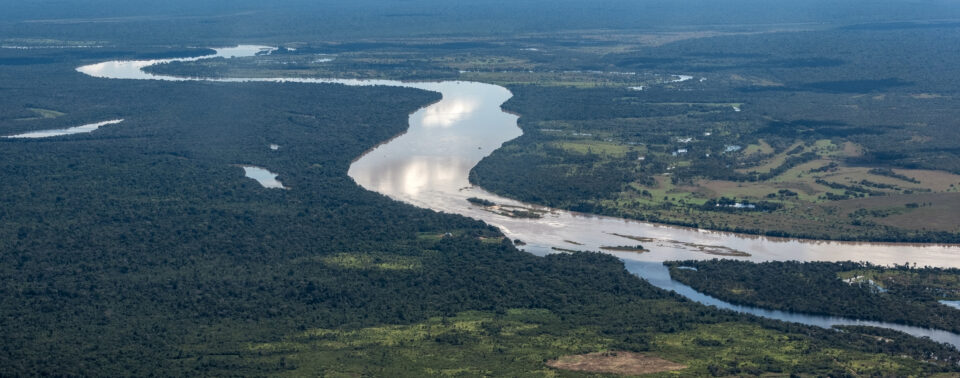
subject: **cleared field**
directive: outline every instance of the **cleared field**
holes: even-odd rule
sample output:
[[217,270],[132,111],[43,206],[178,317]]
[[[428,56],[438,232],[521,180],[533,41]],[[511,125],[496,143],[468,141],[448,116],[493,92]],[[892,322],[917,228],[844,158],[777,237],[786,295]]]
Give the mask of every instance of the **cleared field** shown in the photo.
[[775,194],[780,190],[785,189],[791,190],[797,193],[797,199],[804,201],[817,202],[823,193],[831,191],[831,189],[819,184],[815,183],[815,179],[811,176],[787,181],[745,182],[739,182],[716,180],[702,180],[698,181],[699,187],[707,190],[711,197],[748,198],[761,199],[772,193]]
[[618,351],[611,352],[600,352],[581,355],[565,356],[547,362],[546,365],[556,369],[598,373],[605,373],[623,375],[638,375],[686,369],[686,366],[660,358],[637,353]]
[[852,142],[843,142],[842,149],[844,156],[849,157],[858,157],[863,155],[863,147],[856,144]]
[[886,210],[892,214],[886,216],[885,212],[880,212],[876,214],[885,216],[873,216],[868,219],[879,224],[906,229],[926,229],[938,231],[960,232],[960,193],[931,193],[930,194],[904,195],[876,197],[836,202],[837,207],[845,214],[849,214],[860,209]]
[[553,146],[568,151],[584,154],[592,153],[594,154],[609,155],[613,157],[623,157],[628,151],[637,150],[637,148],[616,143],[597,141],[591,141],[575,142],[565,141],[552,143]]
[[[808,151],[808,147],[802,142],[797,142],[782,152],[765,161],[760,165],[755,167],[739,169],[736,171],[743,173],[753,172],[766,173],[782,165],[788,157]],[[789,153],[799,148],[803,149],[794,154]],[[772,152],[772,147],[769,148]]]
[[862,185],[871,189],[891,194],[919,192],[930,192],[934,193],[953,192],[960,190],[960,175],[942,171],[897,169],[891,171],[896,174],[905,177],[911,180],[874,173],[870,167],[847,167],[841,166],[832,171],[818,176],[826,181],[848,185]]
[[935,191],[947,191],[956,192],[960,186],[960,175],[955,174],[943,171],[927,170],[917,170],[893,169],[894,172],[900,174],[913,178],[921,182],[925,188],[929,188]]
[[757,154],[770,154],[774,152],[774,148],[765,141],[761,139],[758,142],[758,144],[751,144],[746,147],[742,153],[746,156],[751,156]]
[[[836,144],[827,139],[808,143],[796,142],[782,152],[765,160],[761,166],[740,171],[768,172],[779,167],[790,158],[808,152],[816,153],[819,158],[793,167],[767,180],[753,181],[739,181],[700,179],[681,185],[675,184],[669,174],[655,176],[655,186],[635,182],[616,199],[600,202],[605,206],[627,213],[641,213],[660,221],[704,227],[778,234],[778,230],[808,237],[840,238],[849,235],[878,234],[884,227],[909,232],[960,232],[960,175],[943,171],[900,169],[891,170],[845,165],[845,158],[860,153],[860,147],[852,143]],[[741,202],[778,204],[779,208],[773,211],[718,211],[702,206],[716,198],[726,198]],[[673,167],[681,167],[685,161],[678,161]],[[763,147],[755,145],[754,150],[758,151]]]

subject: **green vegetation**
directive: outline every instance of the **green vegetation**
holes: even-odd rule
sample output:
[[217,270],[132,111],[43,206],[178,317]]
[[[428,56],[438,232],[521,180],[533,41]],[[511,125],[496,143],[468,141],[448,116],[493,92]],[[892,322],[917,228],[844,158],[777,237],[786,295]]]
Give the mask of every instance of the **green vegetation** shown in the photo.
[[373,327],[354,330],[310,329],[274,343],[251,344],[238,352],[238,357],[250,364],[284,365],[289,376],[321,376],[331,374],[347,375],[354,374],[385,376],[409,376],[484,375],[491,376],[530,375],[551,376],[557,374],[541,364],[544,360],[560,355],[602,350],[615,342],[590,328],[567,328],[554,313],[544,310],[510,309],[503,313],[469,312],[457,314],[451,317],[436,317],[414,325]]
[[[606,72],[638,72],[617,79],[597,73],[608,81],[595,86],[557,86],[544,82],[513,83],[508,85],[515,96],[503,107],[519,115],[524,135],[494,152],[471,171],[471,181],[498,194],[552,207],[701,228],[769,235],[819,239],[932,242],[960,242],[960,192],[960,153],[946,141],[958,138],[954,126],[956,89],[949,86],[960,72],[947,61],[960,58],[958,49],[942,50],[941,30],[955,30],[956,25],[909,30],[893,28],[888,30],[835,29],[804,33],[770,33],[685,40],[654,47],[637,46],[607,53],[591,62]],[[553,47],[555,65],[569,64],[565,59],[581,58],[575,48]],[[679,72],[694,77],[680,83],[663,79],[663,74]],[[840,50],[860,46],[856,56],[832,55],[826,46]],[[940,73],[934,77],[918,74],[917,66]],[[813,52],[795,46],[820,46]],[[913,61],[916,56],[930,57],[922,63]],[[872,43],[879,38],[887,44]]]
[[[52,7],[42,2],[11,2],[0,16],[0,67],[0,136],[122,118],[125,125],[67,137],[0,141],[0,360],[4,375],[203,376],[230,375],[585,375],[549,369],[545,362],[565,355],[618,350],[649,354],[689,366],[681,375],[927,375],[957,372],[957,350],[889,331],[851,327],[839,332],[754,318],[697,305],[655,288],[630,274],[612,256],[572,251],[542,258],[519,252],[497,230],[476,221],[408,206],[359,188],[346,174],[351,158],[405,130],[408,113],[437,99],[436,94],[406,89],[258,83],[175,83],[92,79],[74,72],[75,66],[107,60],[199,56],[210,50],[184,47],[263,42],[291,47],[268,56],[167,65],[155,70],[201,76],[316,76],[478,80],[509,85],[516,96],[506,108],[520,113],[525,134],[478,167],[476,181],[498,192],[555,206],[689,224],[688,210],[699,224],[764,232],[785,217],[819,221],[854,237],[947,240],[955,230],[956,177],[934,169],[957,171],[953,118],[955,33],[942,33],[950,24],[871,24],[862,29],[769,33],[796,27],[728,25],[710,29],[635,30],[678,22],[632,1],[618,1],[563,18],[582,1],[501,3],[408,1],[357,16],[370,2],[321,2],[285,7],[240,0],[224,8],[209,2],[140,3],[84,0]],[[691,23],[756,21],[758,14],[803,22],[811,17],[766,7],[730,15],[728,4],[702,4],[702,14],[671,2],[669,12]],[[279,173],[290,190],[268,190],[243,177],[236,164],[258,165]],[[780,204],[764,216],[793,211],[760,226],[751,212],[721,207],[731,203]],[[956,7],[895,7],[897,18],[950,17]],[[897,42],[893,50],[865,30],[881,30]],[[512,216],[541,216],[532,209],[500,207]],[[875,56],[881,50],[905,59],[899,67]],[[926,226],[943,234],[910,231],[917,221],[927,216]],[[885,19],[876,14],[857,4],[861,20]],[[676,82],[671,74],[696,72],[695,80]],[[865,54],[824,55],[854,47]],[[844,219],[846,229],[823,219]]]
[[493,206],[496,204],[493,202],[488,200],[475,197],[470,197],[466,199],[469,202],[476,205],[486,207]]
[[934,269],[930,268],[916,269],[909,269],[905,266],[892,268],[865,266],[861,269],[845,270],[837,274],[842,279],[857,283],[872,282],[878,287],[905,297],[914,298],[919,298],[926,301],[939,300],[960,300],[960,272],[956,269]]
[[604,250],[618,251],[635,252],[641,253],[646,252],[650,251],[646,249],[643,246],[638,244],[639,245],[627,246],[601,246],[600,248]]
[[[676,373],[683,375],[724,375],[778,373],[854,372],[858,375],[884,374],[907,375],[928,374],[935,371],[913,359],[873,352],[834,349],[799,334],[777,331],[740,323],[720,323],[693,327],[685,331],[653,334],[638,340],[620,340],[594,327],[572,327],[555,313],[541,309],[509,309],[502,312],[464,312],[448,317],[435,317],[416,324],[372,327],[350,330],[328,329],[308,329],[285,337],[282,341],[246,344],[211,357],[215,362],[209,363],[245,369],[276,367],[281,375],[295,376],[360,375],[390,376],[394,377],[474,375],[493,376],[587,376],[583,373],[550,369],[543,364],[548,360],[560,356],[623,348],[628,345],[643,345],[647,353],[690,366]],[[900,341],[904,336],[894,334],[888,339]]]
[[[10,374],[199,375],[269,375],[319,367],[318,361],[340,360],[337,372],[360,372],[362,366],[417,375],[452,373],[460,367],[507,374],[525,372],[577,375],[549,370],[544,361],[572,353],[621,350],[659,354],[690,364],[692,374],[710,374],[712,364],[733,371],[740,368],[821,373],[848,369],[848,362],[830,357],[837,353],[877,362],[867,368],[877,372],[895,364],[900,371],[932,373],[952,370],[953,353],[908,337],[893,350],[870,337],[746,318],[679,300],[628,274],[617,259],[596,253],[560,254],[542,258],[519,252],[496,230],[474,221],[415,208],[360,189],[345,175],[352,157],[404,130],[410,111],[437,99],[435,94],[396,88],[350,88],[336,85],[131,82],[92,79],[71,72],[78,63],[60,56],[47,65],[6,67],[0,71],[4,83],[48,83],[0,90],[4,106],[21,107],[28,103],[63,111],[67,115],[26,126],[21,122],[2,122],[0,131],[11,133],[72,125],[105,118],[124,117],[126,125],[68,137],[32,140],[4,140],[0,239],[1,279],[0,328],[4,342],[0,362]],[[755,331],[805,340],[818,363],[768,363],[763,355],[734,353],[708,361],[667,349],[653,340],[709,324],[739,325]],[[255,164],[279,173],[291,190],[272,192],[243,177],[236,164]],[[390,344],[418,329],[434,330],[438,335]],[[442,320],[453,317],[483,325],[451,330]],[[420,358],[430,351],[450,351],[446,358]],[[285,146],[281,154],[266,148],[271,142]],[[30,51],[2,51],[21,57]],[[942,359],[931,364],[930,350]],[[505,209],[522,215],[530,209]],[[490,345],[512,346],[499,351]]]
[[355,269],[366,270],[370,269],[387,270],[415,270],[421,268],[421,263],[419,258],[406,256],[395,256],[386,254],[346,253],[343,253],[325,257],[320,260],[324,263],[333,266],[345,269]]
[[[675,279],[709,295],[734,303],[796,312],[883,321],[960,332],[960,311],[940,304],[937,300],[955,298],[960,294],[960,270],[952,269],[948,270],[929,268],[918,269],[902,266],[887,268],[858,263],[796,262],[778,262],[754,263],[730,260],[670,262],[671,274]],[[697,270],[676,268],[680,266],[693,267]]]
[[[691,367],[684,372],[700,375],[723,376],[782,374],[813,374],[825,367],[832,366],[830,376],[855,376],[890,375],[901,376],[930,374],[923,367],[908,359],[887,356],[874,353],[852,353],[827,347],[821,348],[793,334],[785,334],[749,325],[719,323],[698,326],[693,329],[676,333],[655,336],[651,343],[658,346],[658,353],[668,360],[678,361]],[[859,328],[846,328],[852,333],[876,339],[879,333],[891,341],[885,346],[891,350],[902,348],[910,349],[911,340],[896,332],[863,327]]]

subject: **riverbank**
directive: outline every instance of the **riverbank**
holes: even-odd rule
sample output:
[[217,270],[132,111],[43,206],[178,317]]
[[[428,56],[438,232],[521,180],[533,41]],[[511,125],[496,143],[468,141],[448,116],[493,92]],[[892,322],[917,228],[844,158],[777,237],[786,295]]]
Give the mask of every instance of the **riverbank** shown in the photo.
[[[399,86],[438,91],[444,95],[442,100],[419,110],[410,116],[410,128],[399,136],[365,154],[351,164],[349,174],[362,186],[402,201],[440,211],[454,210],[459,214],[481,219],[499,227],[512,239],[520,239],[529,243],[523,248],[534,251],[552,244],[539,230],[545,227],[556,230],[585,247],[601,247],[603,240],[621,240],[624,235],[647,235],[664,229],[657,226],[601,217],[583,217],[561,211],[545,211],[543,218],[520,218],[491,213],[471,204],[468,198],[483,199],[500,205],[530,207],[518,202],[493,196],[469,185],[467,178],[471,168],[505,141],[518,136],[517,117],[501,112],[500,105],[512,96],[506,89],[488,84],[462,82],[412,83],[323,79],[260,78],[225,78],[211,80],[225,82],[274,81],[278,82],[327,83],[368,86],[373,85]],[[712,244],[703,242],[703,233],[673,229],[669,230],[691,240],[679,244],[695,246],[687,251],[696,255]],[[834,249],[823,249],[823,243],[805,243],[794,240],[786,242],[807,250],[836,254]],[[663,259],[657,252],[675,252],[676,245],[666,246],[659,244],[648,253],[640,254],[641,258]],[[747,249],[750,258],[770,258],[769,253],[755,247]],[[949,247],[924,246],[917,250],[935,253],[952,253]],[[727,242],[767,243],[771,240],[749,240],[736,236],[728,237]],[[656,284],[657,280],[644,274],[650,270],[629,270]],[[890,247],[879,245],[864,245],[871,250],[882,250]],[[587,221],[590,227],[580,228],[578,222]],[[666,283],[661,288],[676,287],[676,283]],[[100,77],[109,77],[109,73],[99,70]],[[839,324],[861,324],[855,321],[843,321]],[[151,78],[166,78],[143,73]],[[610,228],[610,224],[618,224],[620,228]],[[662,238],[646,236],[654,241]],[[169,80],[184,80],[172,76]],[[627,264],[628,269],[636,264]]]

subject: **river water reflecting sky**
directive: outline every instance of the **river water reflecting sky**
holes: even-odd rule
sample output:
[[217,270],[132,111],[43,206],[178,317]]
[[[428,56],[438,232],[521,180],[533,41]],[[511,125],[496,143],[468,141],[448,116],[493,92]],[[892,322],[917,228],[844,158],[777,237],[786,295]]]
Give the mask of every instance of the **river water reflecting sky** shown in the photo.
[[[469,184],[468,177],[470,169],[504,143],[521,135],[516,116],[503,112],[500,106],[512,96],[504,87],[489,84],[458,81],[410,83],[386,80],[361,80],[294,78],[240,78],[218,79],[186,78],[149,74],[142,71],[143,67],[168,61],[199,60],[197,58],[99,63],[77,68],[79,72],[101,78],[187,81],[336,83],[359,86],[382,85],[416,88],[442,93],[443,99],[410,115],[410,126],[407,132],[373,149],[352,163],[348,175],[365,188],[417,206],[479,219],[498,227],[511,239],[520,239],[527,243],[522,249],[540,255],[556,252],[554,248],[588,250],[600,250],[602,246],[635,245],[639,237],[649,253],[608,252],[625,261],[627,269],[661,288],[676,291],[698,302],[762,316],[820,326],[839,324],[867,324],[898,329],[960,346],[960,336],[941,331],[846,319],[810,316],[731,305],[699,293],[671,279],[665,267],[658,263],[666,260],[715,258],[719,253],[754,261],[783,260],[818,261],[865,261],[885,265],[908,262],[939,267],[960,267],[960,246],[837,242],[770,238],[667,226],[608,217],[587,215],[529,205],[497,196]],[[538,219],[509,217],[468,202],[468,197],[480,197],[502,205],[533,209],[545,215]],[[250,56],[270,49],[260,46],[242,46],[235,48],[217,50],[216,56]]]

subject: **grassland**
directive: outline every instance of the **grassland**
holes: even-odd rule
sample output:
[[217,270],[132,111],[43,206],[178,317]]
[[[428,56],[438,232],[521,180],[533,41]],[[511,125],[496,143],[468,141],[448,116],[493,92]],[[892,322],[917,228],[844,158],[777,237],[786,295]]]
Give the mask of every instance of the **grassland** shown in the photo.
[[[684,146],[674,141],[661,145],[626,142],[615,134],[593,129],[589,135],[574,130],[580,129],[557,122],[540,123],[539,134],[550,140],[531,149],[541,160],[554,156],[575,156],[574,161],[591,161],[587,167],[582,163],[551,166],[572,175],[583,173],[588,166],[595,170],[615,165],[627,177],[622,188],[604,198],[586,201],[597,205],[588,211],[697,227],[776,235],[831,239],[860,239],[891,240],[919,238],[928,231],[960,234],[960,175],[944,171],[913,169],[891,169],[892,175],[878,172],[874,168],[850,164],[849,159],[857,157],[861,148],[855,144],[822,139],[808,142],[797,140],[773,153],[771,146],[763,141],[740,151],[724,153],[746,161],[737,173],[762,178],[754,180],[691,177],[682,179],[677,177],[695,168],[700,157],[674,153]],[[776,207],[769,211],[728,210],[709,206],[723,197],[739,203],[764,204]],[[585,200],[575,199],[565,203],[548,203],[553,206],[570,207]],[[580,180],[605,180],[587,175]],[[789,165],[791,158],[801,162]],[[717,134],[697,138],[707,139]]]
[[[895,169],[889,170],[903,179],[876,173],[874,168],[848,164],[849,160],[861,155],[862,147],[850,142],[836,143],[830,140],[817,140],[807,144],[798,140],[776,154],[763,140],[742,150],[742,158],[750,160],[751,167],[736,170],[745,174],[765,174],[784,166],[789,158],[799,158],[806,153],[816,154],[814,158],[766,178],[754,181],[696,178],[675,183],[672,176],[674,170],[688,167],[694,162],[663,154],[659,157],[669,162],[665,172],[653,175],[654,181],[634,181],[614,199],[600,202],[614,212],[640,218],[654,212],[653,218],[677,223],[733,229],[738,225],[741,231],[776,234],[777,229],[796,234],[833,239],[847,237],[853,239],[864,236],[865,229],[879,225],[911,232],[930,230],[956,234],[960,232],[960,176],[951,172],[916,169]],[[780,209],[770,212],[746,213],[717,213],[697,208],[715,198],[730,198],[738,201],[756,203],[762,201],[779,204]],[[609,141],[591,143],[578,140],[579,151],[595,152],[602,159],[611,160],[619,158],[617,146]],[[646,161],[651,153],[644,150]],[[621,143],[620,150],[629,148]]]
[[768,154],[773,154],[774,150],[767,142],[762,139],[759,139],[756,144],[750,144],[743,150],[743,154],[748,157],[757,154],[765,155]]
[[[686,222],[701,223],[700,219],[711,218],[714,224],[751,225],[760,230],[788,229],[800,230],[836,238],[848,232],[859,233],[855,228],[879,225],[905,230],[932,230],[960,234],[960,175],[942,171],[907,169],[893,169],[894,174],[913,179],[909,181],[875,173],[872,168],[845,164],[852,148],[844,148],[822,139],[811,146],[798,141],[782,152],[758,161],[756,167],[739,169],[742,173],[753,172],[766,173],[783,165],[787,158],[809,152],[816,153],[816,159],[800,164],[766,180],[754,181],[740,181],[709,179],[696,179],[683,185],[674,184],[668,175],[658,175],[652,186],[634,182],[616,198],[602,203],[628,212],[638,207],[646,211],[670,204],[670,210],[659,210],[661,216],[682,223]],[[712,199],[725,197],[753,203],[764,201],[778,204],[782,208],[769,212],[718,213],[697,208]],[[841,232],[831,232],[828,228],[842,226]],[[682,167],[682,161],[672,167]],[[801,221],[789,219],[799,217]]]
[[[520,82],[504,81],[516,95],[504,107],[519,114],[525,135],[496,151],[475,168],[470,180],[499,194],[554,207],[703,228],[759,234],[824,239],[935,242],[960,242],[960,168],[955,147],[945,141],[955,140],[951,100],[957,97],[943,83],[910,73],[909,57],[878,50],[855,57],[839,57],[824,51],[796,60],[769,60],[752,56],[736,42],[749,40],[775,55],[789,50],[793,59],[805,53],[775,46],[773,41],[832,40],[840,46],[864,46],[865,34],[839,32],[819,32],[780,39],[786,35],[686,41],[626,52],[606,51],[603,72],[635,72],[630,78],[594,86],[558,86],[533,80]],[[906,33],[891,31],[887,34],[920,55],[941,56],[947,52],[920,51],[939,44],[934,33]],[[680,83],[661,79],[680,71],[694,78]],[[662,80],[641,80],[649,74]],[[522,181],[553,181],[554,185]]]
[[[521,115],[524,137],[509,143],[479,164],[470,180],[500,194],[552,207],[704,228],[760,234],[825,239],[937,242],[960,242],[960,184],[960,175],[952,147],[942,144],[948,137],[950,89],[900,70],[895,73],[911,80],[909,85],[893,80],[838,80],[867,74],[848,70],[853,63],[824,55],[773,61],[744,56],[712,57],[713,50],[691,39],[665,44],[654,43],[642,33],[606,35],[584,31],[579,37],[595,42],[576,44],[571,33],[547,42],[541,36],[523,35],[508,39],[443,38],[398,40],[384,46],[358,49],[334,44],[296,44],[296,51],[282,50],[268,56],[174,64],[152,68],[167,73],[210,76],[288,76],[482,81],[507,86],[515,95],[504,107]],[[842,43],[859,43],[859,37],[822,31],[823,36],[848,38]],[[828,72],[812,82],[810,67],[823,65]],[[756,205],[761,208],[712,206],[723,201]],[[743,37],[747,40],[760,40],[767,48],[770,42],[759,36]],[[677,73],[686,73],[694,79],[677,82]],[[927,44],[928,35],[908,36]],[[735,36],[715,40],[733,44]],[[740,70],[733,62],[742,60],[746,66]],[[912,112],[893,111],[908,106]]]
[[[557,368],[557,359],[570,361],[570,356],[616,352],[622,343],[593,327],[570,327],[556,314],[546,310],[530,309],[512,309],[501,313],[471,311],[448,317],[435,317],[415,324],[371,327],[351,330],[313,328],[286,336],[280,341],[247,344],[198,357],[191,357],[186,361],[253,369],[266,367],[277,368],[283,376],[348,376],[367,375],[400,377],[429,376],[499,376],[582,377],[616,368],[618,360],[593,361],[593,372]],[[721,323],[694,327],[681,332],[655,332],[649,335],[646,350],[637,351],[667,370],[676,370],[654,376],[735,375],[748,374],[829,371],[843,371],[858,375],[883,374],[911,375],[932,373],[928,365],[910,358],[822,347],[801,335],[737,323]]]
[[[682,375],[927,375],[956,368],[956,354],[910,338],[822,330],[745,317],[678,300],[627,274],[613,257],[575,252],[540,258],[517,252],[494,230],[462,218],[418,210],[362,190],[345,176],[350,159],[404,129],[408,112],[436,99],[414,91],[285,85],[108,81],[78,76],[73,70],[79,63],[138,58],[146,45],[165,57],[170,43],[220,46],[238,42],[315,41],[287,45],[298,49],[236,62],[208,61],[163,68],[190,75],[369,77],[482,80],[510,86],[517,98],[508,108],[523,115],[521,126],[532,137],[540,127],[564,130],[556,138],[505,146],[504,152],[541,148],[557,180],[540,180],[536,159],[504,182],[541,181],[552,185],[537,202],[553,201],[560,190],[583,188],[560,206],[597,212],[655,206],[684,223],[685,211],[712,200],[696,180],[733,181],[703,174],[700,155],[723,156],[726,145],[757,146],[742,169],[764,164],[799,141],[812,150],[824,138],[839,146],[862,146],[856,155],[875,158],[886,142],[919,153],[881,163],[898,168],[949,169],[956,138],[930,113],[949,120],[956,58],[935,59],[952,47],[955,34],[936,29],[935,54],[917,54],[908,34],[882,41],[907,41],[894,50],[876,39],[837,46],[832,34],[794,33],[761,34],[748,25],[729,26],[732,32],[689,29],[654,32],[608,30],[553,32],[554,27],[590,29],[611,14],[576,19],[596,21],[570,25],[546,2],[476,26],[476,13],[451,17],[446,5],[432,15],[386,13],[372,19],[356,19],[324,3],[312,8],[194,17],[144,15],[141,5],[118,4],[117,18],[37,16],[35,21],[1,23],[9,42],[77,46],[47,38],[73,38],[109,48],[0,51],[4,116],[37,117],[27,106],[69,113],[56,119],[0,123],[6,134],[111,115],[135,115],[135,126],[56,141],[5,141],[0,237],[3,345],[0,364],[9,375],[203,376],[272,375],[505,375],[584,376],[547,367],[546,361],[568,355],[625,350],[683,364]],[[936,78],[943,86],[896,93],[814,95],[740,91],[735,88],[802,89],[808,83],[777,75],[782,66],[796,66],[821,84],[849,78],[829,69],[867,70],[871,65],[821,55],[880,46],[882,53],[922,57],[928,70],[903,70],[867,56],[890,70],[865,80]],[[823,120],[841,113],[900,130],[873,140],[823,136],[779,138],[757,132],[767,122],[791,122],[795,113]],[[269,192],[245,180],[228,164],[259,161],[278,170],[300,190]],[[502,39],[460,36],[529,27],[543,32]],[[319,41],[379,33],[391,37],[343,44]],[[619,12],[619,18],[676,21],[650,12]],[[396,41],[411,30],[420,35],[448,31],[456,36]],[[708,81],[671,82],[674,74],[695,72]],[[264,152],[265,134],[284,146],[283,154]],[[830,215],[830,208],[813,206],[779,218],[809,210],[812,218]],[[812,38],[814,43],[783,43],[782,36]],[[884,220],[921,211],[903,202],[904,211]],[[697,50],[700,43],[721,50],[721,55]],[[733,11],[730,16],[754,19],[752,12]],[[884,106],[884,113],[862,114],[872,106]],[[895,115],[913,109],[908,123]],[[443,27],[431,21],[463,19]],[[545,103],[524,103],[533,93]],[[855,161],[843,161],[845,170],[859,167]],[[712,211],[703,217],[737,216]],[[803,46],[798,54],[781,46]],[[811,28],[808,24],[768,28]],[[814,192],[802,200],[818,203]]]

